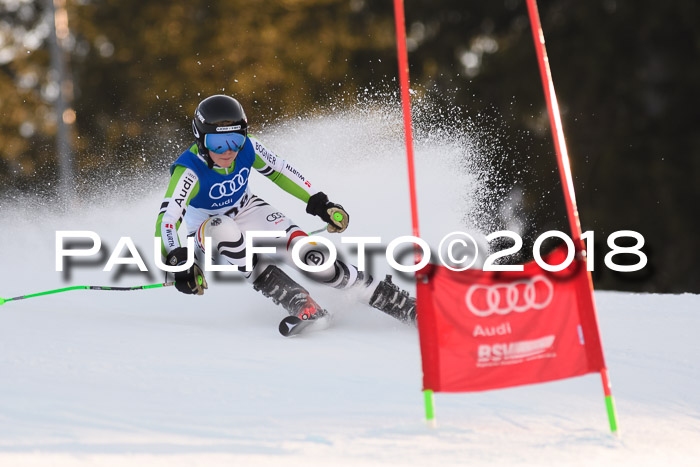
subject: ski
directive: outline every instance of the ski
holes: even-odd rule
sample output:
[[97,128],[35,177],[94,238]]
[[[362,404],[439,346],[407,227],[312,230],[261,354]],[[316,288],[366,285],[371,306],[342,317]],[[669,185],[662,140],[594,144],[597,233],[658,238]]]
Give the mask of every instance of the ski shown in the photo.
[[285,337],[290,337],[298,335],[303,332],[309,332],[313,330],[322,330],[327,328],[330,324],[330,314],[324,311],[322,314],[318,313],[312,318],[304,320],[296,316],[289,316],[284,318],[279,325],[279,332]]

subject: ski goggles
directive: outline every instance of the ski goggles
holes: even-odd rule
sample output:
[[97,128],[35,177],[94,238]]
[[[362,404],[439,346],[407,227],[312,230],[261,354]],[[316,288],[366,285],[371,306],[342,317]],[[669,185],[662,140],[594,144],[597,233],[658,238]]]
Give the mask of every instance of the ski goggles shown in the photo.
[[204,144],[207,149],[214,152],[214,153],[221,154],[229,150],[232,150],[237,152],[241,150],[244,145],[247,138],[246,135],[238,133],[214,133],[210,134],[206,134],[204,138]]

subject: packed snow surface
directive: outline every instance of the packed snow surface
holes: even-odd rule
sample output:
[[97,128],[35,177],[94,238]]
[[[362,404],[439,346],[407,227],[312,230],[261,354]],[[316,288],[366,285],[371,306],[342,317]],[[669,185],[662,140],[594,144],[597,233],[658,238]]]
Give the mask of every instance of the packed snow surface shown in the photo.
[[[441,465],[700,465],[700,295],[639,295],[615,292],[595,293],[603,342],[619,414],[620,438],[609,433],[600,378],[596,375],[539,385],[472,394],[436,394],[437,428],[428,427],[423,419],[422,376],[417,332],[335,290],[329,290],[295,275],[335,315],[330,329],[286,340],[275,329],[284,312],[238,279],[210,279],[210,288],[203,297],[184,296],[171,288],[128,292],[74,291],[3,304],[0,308],[0,466],[89,466],[150,465],[155,466],[278,465]],[[49,201],[29,206],[24,199],[2,204],[0,296],[4,298],[72,285],[135,285],[160,282],[163,276],[153,265],[151,236],[168,175],[147,180],[148,188],[128,187],[144,181],[125,181],[125,188],[139,191],[136,199],[109,192],[91,194],[61,213]],[[284,128],[263,139],[351,213],[350,236],[381,236],[383,243],[410,232],[408,194],[400,135],[379,139],[367,129],[381,127],[370,122],[358,127],[342,116],[301,123],[311,128]],[[470,203],[484,187],[464,169],[458,156],[470,149],[455,143],[420,145],[416,148],[422,236],[434,247],[441,236],[458,228],[479,232],[479,226],[464,224],[479,206]],[[69,268],[69,277],[55,269],[55,231],[89,229],[102,237],[104,255]],[[320,227],[302,205],[256,174],[252,189],[310,231]],[[149,274],[129,270],[123,275],[101,271],[121,236],[131,236],[149,267]],[[382,254],[375,253],[367,263],[378,276],[391,272]],[[372,155],[355,154],[358,140],[375,142]],[[410,290],[415,290],[406,277],[396,280]],[[312,129],[315,146],[303,144]],[[339,248],[351,261],[355,251]]]

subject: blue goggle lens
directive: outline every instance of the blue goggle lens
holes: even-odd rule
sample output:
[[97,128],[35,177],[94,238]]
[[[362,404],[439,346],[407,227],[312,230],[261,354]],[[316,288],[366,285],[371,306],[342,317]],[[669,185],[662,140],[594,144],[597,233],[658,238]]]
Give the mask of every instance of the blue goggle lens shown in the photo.
[[237,133],[226,133],[220,134],[206,134],[204,140],[205,148],[218,154],[221,154],[229,150],[240,151],[245,143],[247,136]]

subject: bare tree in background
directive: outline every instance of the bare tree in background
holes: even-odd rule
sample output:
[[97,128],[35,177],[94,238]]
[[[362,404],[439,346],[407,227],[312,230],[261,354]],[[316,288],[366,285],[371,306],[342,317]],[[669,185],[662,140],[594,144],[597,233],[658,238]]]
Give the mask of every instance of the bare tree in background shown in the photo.
[[67,11],[65,7],[65,0],[45,0],[47,4],[51,29],[49,40],[51,75],[58,85],[58,96],[54,103],[57,124],[56,145],[60,171],[59,188],[59,195],[65,204],[72,204],[75,199],[73,157],[73,151],[71,137],[71,126],[76,120],[75,110],[69,105],[73,98],[73,84],[69,75],[65,52],[63,45],[69,35]]

